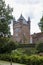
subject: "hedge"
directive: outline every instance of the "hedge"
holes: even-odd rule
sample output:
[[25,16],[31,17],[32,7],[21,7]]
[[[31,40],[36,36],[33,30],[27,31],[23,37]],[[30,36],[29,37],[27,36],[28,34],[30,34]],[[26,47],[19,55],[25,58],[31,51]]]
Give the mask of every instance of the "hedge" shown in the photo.
[[13,56],[12,54],[12,56],[9,54],[0,54],[0,60],[2,60],[11,61],[11,57],[13,62],[22,63],[28,65],[43,65],[43,56],[36,55],[26,56],[27,55],[23,56],[25,55],[17,56]]

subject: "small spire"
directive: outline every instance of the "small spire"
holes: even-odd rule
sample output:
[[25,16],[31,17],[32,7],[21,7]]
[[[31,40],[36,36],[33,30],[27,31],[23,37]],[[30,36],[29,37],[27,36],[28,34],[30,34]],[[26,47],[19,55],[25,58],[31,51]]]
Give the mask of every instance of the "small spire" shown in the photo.
[[28,17],[28,19],[27,23],[29,24],[30,22],[30,17]]
[[30,21],[30,17],[28,17],[28,21]]
[[22,13],[21,16],[19,17],[22,17]]
[[23,20],[25,18],[21,15],[23,14],[21,14],[18,20]]
[[15,16],[13,19],[13,24],[17,23],[16,22]]
[[20,19],[23,19],[23,17],[21,13]]
[[13,21],[16,21],[15,17],[14,16]]

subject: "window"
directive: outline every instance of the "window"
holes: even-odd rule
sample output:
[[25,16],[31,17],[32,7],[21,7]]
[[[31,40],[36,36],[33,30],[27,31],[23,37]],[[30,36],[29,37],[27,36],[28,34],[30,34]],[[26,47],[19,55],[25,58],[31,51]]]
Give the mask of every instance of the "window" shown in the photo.
[[18,34],[16,32],[15,36],[18,37]]
[[24,35],[25,37],[25,33],[23,33]]
[[32,37],[30,37],[30,43],[32,43]]
[[20,30],[20,28],[16,28],[15,31],[15,32],[19,32]]

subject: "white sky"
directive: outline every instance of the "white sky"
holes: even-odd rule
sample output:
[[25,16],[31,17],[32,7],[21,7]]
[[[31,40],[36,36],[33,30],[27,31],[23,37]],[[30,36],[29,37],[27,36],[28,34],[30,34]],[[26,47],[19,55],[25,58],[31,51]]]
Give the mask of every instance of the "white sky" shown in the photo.
[[[30,17],[31,21],[31,34],[40,32],[38,25],[39,21],[40,23],[40,18],[42,17],[43,5],[43,0],[5,0],[6,4],[9,4],[12,8],[13,6],[13,16],[17,19],[18,19],[21,13],[22,13],[26,20],[27,18],[28,20],[28,15]],[[11,27],[11,32],[12,30],[12,25]]]

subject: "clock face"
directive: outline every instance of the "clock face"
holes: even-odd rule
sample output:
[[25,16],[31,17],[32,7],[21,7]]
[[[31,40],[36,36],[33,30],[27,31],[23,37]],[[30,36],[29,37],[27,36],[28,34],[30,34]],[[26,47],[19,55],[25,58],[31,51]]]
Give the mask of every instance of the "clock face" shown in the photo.
[[20,28],[16,28],[15,31],[16,32],[20,32],[21,31]]

